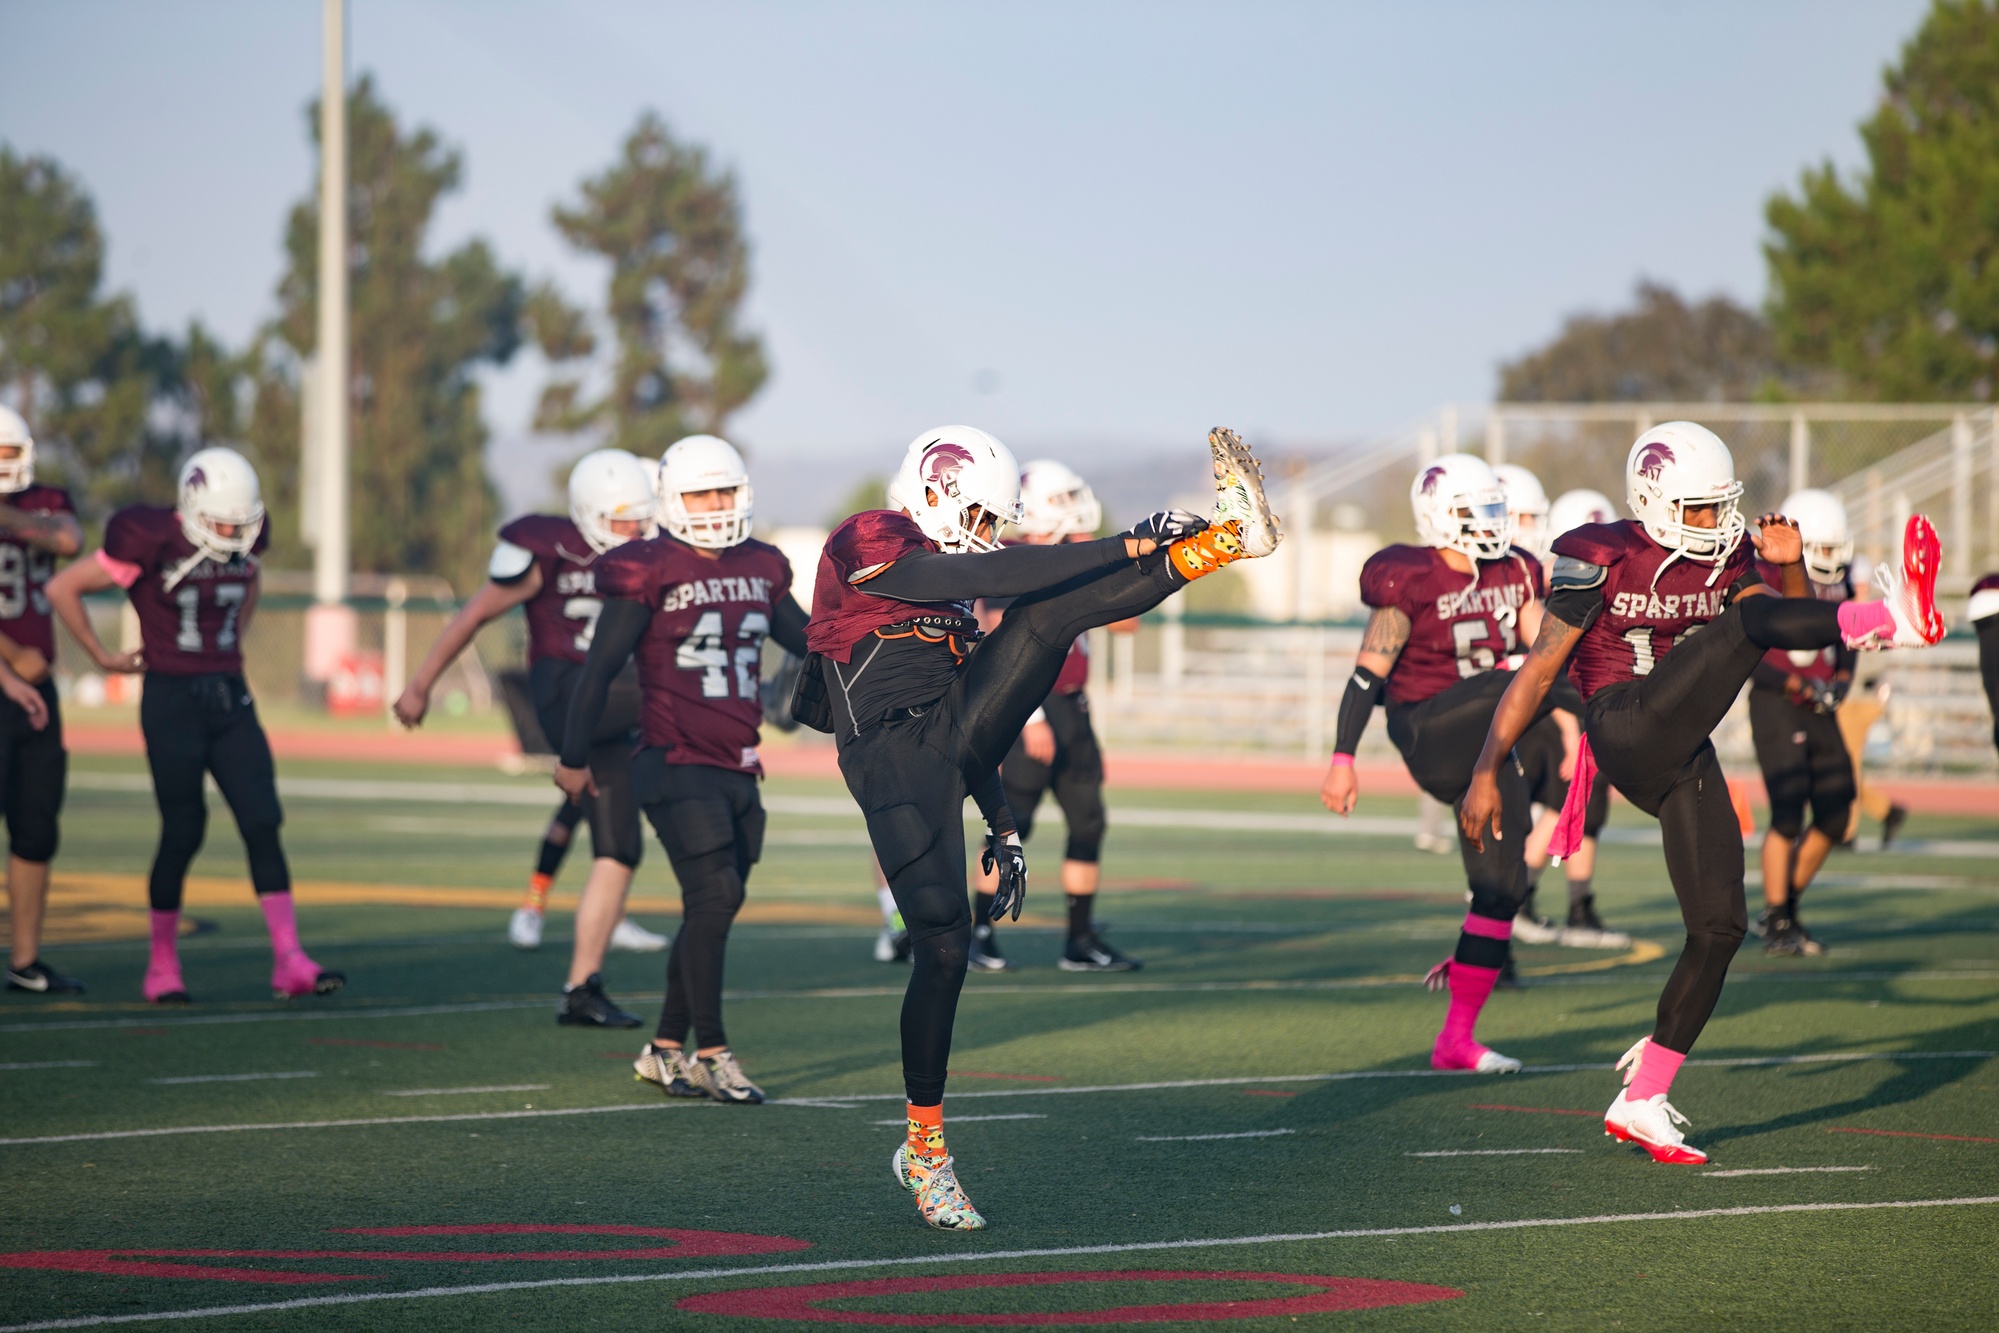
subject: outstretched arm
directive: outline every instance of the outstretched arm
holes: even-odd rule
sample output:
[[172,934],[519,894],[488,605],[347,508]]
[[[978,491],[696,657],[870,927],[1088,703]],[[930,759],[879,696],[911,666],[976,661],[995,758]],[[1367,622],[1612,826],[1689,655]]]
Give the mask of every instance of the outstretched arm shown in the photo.
[[78,519],[72,513],[31,513],[15,509],[11,504],[0,502],[0,529],[28,544],[38,547],[58,557],[73,557],[82,550],[82,532]]
[[1088,542],[1045,546],[1021,545],[988,552],[949,555],[925,551],[906,555],[859,582],[866,592],[912,602],[936,602],[1025,595],[1128,560],[1127,538],[1116,537]]
[[436,680],[462,652],[484,625],[531,599],[542,589],[540,568],[530,565],[525,576],[511,583],[487,582],[461,607],[424,658],[392,710],[406,728],[416,728],[425,717]]
[[1462,805],[1460,823],[1464,835],[1476,850],[1483,850],[1484,826],[1491,821],[1495,840],[1501,836],[1497,819],[1500,803],[1495,773],[1532,721],[1584,630],[1570,625],[1551,612],[1543,616],[1540,631],[1529,654],[1499,702],[1474,771],[1470,787]]
[[1358,788],[1352,758],[1380,697],[1386,680],[1412,632],[1413,624],[1408,614],[1396,607],[1379,607],[1371,611],[1353,672],[1344,691],[1339,711],[1334,752],[1321,792],[1322,805],[1343,817],[1351,813],[1357,800]]

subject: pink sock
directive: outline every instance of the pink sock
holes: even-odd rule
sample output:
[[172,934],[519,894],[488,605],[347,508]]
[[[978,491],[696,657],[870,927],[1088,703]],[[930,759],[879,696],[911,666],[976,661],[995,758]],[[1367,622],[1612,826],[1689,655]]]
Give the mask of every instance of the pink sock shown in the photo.
[[1669,1091],[1672,1081],[1685,1058],[1685,1054],[1671,1051],[1654,1041],[1648,1041],[1626,1094],[1628,1101],[1641,1101]]
[[1839,604],[1837,611],[1837,623],[1848,645],[1857,644],[1871,632],[1878,630],[1885,637],[1893,633],[1893,620],[1886,601],[1859,602],[1850,600]]
[[1449,973],[1450,1004],[1446,1020],[1440,1033],[1437,1044],[1439,1050],[1461,1049],[1466,1046],[1476,1047],[1473,1037],[1476,1020],[1495,986],[1499,975],[1499,969],[1474,966],[1453,961]]
[[271,939],[274,958],[281,962],[292,954],[300,951],[292,894],[288,891],[259,895],[258,901],[265,917]]
[[181,914],[179,910],[166,911],[154,910],[150,912],[151,944],[150,970],[179,972],[177,947],[178,926]]

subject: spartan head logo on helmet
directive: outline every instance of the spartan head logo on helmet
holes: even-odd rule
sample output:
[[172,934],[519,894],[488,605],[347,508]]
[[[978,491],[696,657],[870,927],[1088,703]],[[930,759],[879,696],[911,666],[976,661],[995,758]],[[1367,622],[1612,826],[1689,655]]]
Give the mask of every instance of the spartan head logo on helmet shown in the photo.
[[1637,468],[1639,474],[1651,481],[1656,482],[1660,479],[1664,466],[1675,461],[1675,456],[1670,446],[1665,441],[1655,441],[1646,447],[1639,457]]
[[191,490],[201,490],[206,488],[207,480],[204,469],[198,466],[190,470],[183,482],[184,487]]
[[959,496],[959,477],[964,468],[975,461],[971,452],[961,445],[946,441],[931,446],[924,454],[919,469],[920,475],[925,482],[934,486],[944,495],[955,498]]
[[1422,475],[1419,488],[1423,495],[1433,495],[1438,484],[1446,475],[1447,470],[1442,466],[1431,466]]

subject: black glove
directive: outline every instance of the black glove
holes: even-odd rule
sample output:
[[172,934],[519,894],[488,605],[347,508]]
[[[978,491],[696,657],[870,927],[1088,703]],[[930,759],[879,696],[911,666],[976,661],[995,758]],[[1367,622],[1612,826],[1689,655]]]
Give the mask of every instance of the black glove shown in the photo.
[[1027,867],[1023,848],[1017,833],[1003,835],[989,834],[980,858],[982,869],[989,873],[998,868],[996,893],[990,906],[990,918],[996,920],[1003,916],[1018,921],[1024,903],[1027,879]]
[[1210,526],[1209,521],[1189,511],[1178,509],[1158,511],[1135,524],[1128,535],[1141,540],[1151,540],[1162,546],[1172,541],[1197,534]]

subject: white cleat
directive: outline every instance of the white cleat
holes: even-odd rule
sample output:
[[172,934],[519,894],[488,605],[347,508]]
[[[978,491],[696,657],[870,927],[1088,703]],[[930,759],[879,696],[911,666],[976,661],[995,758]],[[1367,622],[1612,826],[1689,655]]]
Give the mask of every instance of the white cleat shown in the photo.
[[1238,524],[1243,553],[1252,558],[1267,556],[1275,550],[1279,540],[1278,523],[1265,494],[1260,464],[1232,429],[1217,427],[1210,432],[1209,440],[1216,491],[1213,524],[1218,527],[1233,520]]
[[1631,1100],[1627,1090],[1621,1090],[1605,1114],[1605,1134],[1622,1141],[1634,1143],[1646,1150],[1657,1163],[1694,1165],[1708,1163],[1707,1154],[1686,1144],[1678,1125],[1690,1125],[1689,1121],[1670,1104],[1663,1092],[1641,1101]]
[[542,940],[544,913],[523,906],[514,912],[509,923],[508,936],[510,943],[521,950],[532,951],[538,949]]
[[1488,1048],[1481,1052],[1473,1071],[1482,1074],[1507,1074],[1520,1072],[1523,1066],[1519,1059],[1506,1056]]
[[1516,941],[1528,944],[1543,944],[1566,943],[1565,929],[1551,919],[1534,916],[1524,910],[1513,919],[1511,938]]
[[641,953],[651,953],[660,952],[668,948],[671,942],[670,938],[650,931],[627,918],[621,918],[614,929],[608,947],[614,951]]

